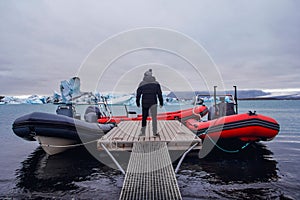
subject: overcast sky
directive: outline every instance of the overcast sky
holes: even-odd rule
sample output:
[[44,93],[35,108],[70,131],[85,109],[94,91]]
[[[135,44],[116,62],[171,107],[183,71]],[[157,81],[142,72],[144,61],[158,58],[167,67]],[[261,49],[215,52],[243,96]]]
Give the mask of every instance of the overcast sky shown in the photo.
[[[0,95],[47,94],[52,94],[54,90],[59,90],[59,82],[77,75],[79,68],[92,50],[112,36],[128,30],[145,27],[158,27],[179,32],[194,40],[202,46],[215,64],[226,87],[231,89],[232,85],[236,85],[241,89],[257,89],[300,88],[300,1],[294,0],[253,0],[249,1],[233,0],[195,0],[183,1],[175,0],[171,1],[141,0],[104,1],[98,0],[93,1],[81,0],[28,0],[24,1],[0,0]],[[125,56],[116,63],[116,68],[127,65],[134,64],[135,69],[148,63],[156,63],[155,72],[158,76],[160,67],[166,66],[166,62],[159,63],[162,57],[166,60],[174,60],[167,63],[167,69],[180,63],[180,58],[177,62],[165,53],[138,52],[135,56],[131,55]],[[183,74],[188,70],[183,64],[181,68]],[[181,70],[176,70],[175,78],[181,74]],[[132,62],[139,57],[139,63]],[[184,80],[188,80],[188,75],[184,75]],[[207,89],[199,85],[199,90]],[[145,56],[145,62],[141,61]],[[116,76],[113,72],[110,76]],[[141,75],[142,71],[137,70]],[[108,81],[117,81],[113,79]]]

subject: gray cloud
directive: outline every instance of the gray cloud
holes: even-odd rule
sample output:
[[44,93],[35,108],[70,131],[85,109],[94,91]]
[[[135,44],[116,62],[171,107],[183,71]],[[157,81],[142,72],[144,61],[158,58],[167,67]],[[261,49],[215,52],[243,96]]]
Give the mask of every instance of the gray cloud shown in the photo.
[[[300,60],[300,25],[299,1],[289,0],[282,1],[278,0],[230,1],[154,1],[139,0],[127,1],[86,1],[82,0],[42,1],[29,0],[31,1],[0,1],[0,94],[15,94],[50,93],[58,89],[59,81],[76,75],[79,67],[88,54],[95,46],[109,37],[120,32],[139,27],[159,27],[172,29],[183,33],[191,37],[204,47],[218,66],[225,83],[229,88],[233,83],[242,88],[299,88]],[[126,59],[127,65],[136,62]]]

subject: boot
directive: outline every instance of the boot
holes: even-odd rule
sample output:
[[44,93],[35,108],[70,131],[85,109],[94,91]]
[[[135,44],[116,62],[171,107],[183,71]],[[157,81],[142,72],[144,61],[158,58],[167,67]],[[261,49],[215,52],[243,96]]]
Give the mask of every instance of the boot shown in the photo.
[[145,136],[146,127],[142,127],[140,131],[139,137],[140,135],[140,137]]
[[157,126],[154,125],[152,128],[153,128],[153,136],[155,137],[159,137],[159,134],[157,132]]
[[153,131],[153,136],[155,137],[159,137],[160,135],[156,132],[158,131]]
[[157,133],[153,133],[154,137],[158,137],[161,136]]

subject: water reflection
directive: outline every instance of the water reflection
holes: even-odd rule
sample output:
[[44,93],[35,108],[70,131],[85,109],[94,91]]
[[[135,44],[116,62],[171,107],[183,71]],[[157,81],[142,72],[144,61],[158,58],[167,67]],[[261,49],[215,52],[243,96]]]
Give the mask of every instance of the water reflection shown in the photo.
[[[184,197],[188,199],[188,197],[199,198],[230,199],[259,198],[264,196],[275,197],[280,197],[281,194],[275,186],[269,183],[276,182],[279,178],[278,174],[277,161],[273,159],[273,154],[264,144],[258,143],[253,143],[244,150],[234,154],[225,153],[216,149],[209,155],[202,159],[195,159],[198,158],[197,152],[194,152],[188,156],[182,166],[178,176],[178,183]],[[206,191],[197,193],[195,187],[199,191]]]
[[[233,199],[256,198],[265,196],[277,198],[282,195],[274,185],[269,183],[275,182],[279,179],[277,166],[277,162],[273,157],[273,153],[264,145],[260,143],[254,143],[243,151],[235,154],[230,154],[217,151],[202,159],[198,159],[198,152],[192,152],[185,159],[177,176],[179,185],[183,199],[195,198],[210,199]],[[83,149],[74,149],[58,155],[52,156],[47,156],[42,149],[38,148],[25,160],[23,161],[20,169],[16,171],[17,180],[16,187],[19,190],[18,197],[25,198],[44,198],[63,197],[69,199],[75,197],[79,199],[118,199],[120,193],[124,177],[118,170],[114,170],[104,165]]]
[[[278,179],[277,170],[277,161],[272,158],[273,153],[263,144],[259,143],[252,143],[249,147],[238,153],[231,154],[222,152],[222,151],[215,149],[214,152],[202,159],[195,159],[197,153],[195,151],[187,157],[182,168],[182,169],[186,169],[191,172],[196,171],[194,172],[204,171],[214,178],[208,181],[218,183],[227,183],[231,182],[244,183],[262,182],[275,181]],[[186,173],[186,170],[182,171]]]
[[[17,189],[22,190],[24,194],[34,194],[40,197],[47,197],[47,194],[51,194],[54,196],[58,196],[73,193],[71,194],[89,193],[89,188],[86,188],[86,184],[90,187],[103,187],[97,183],[95,186],[87,183],[104,178],[106,182],[113,183],[117,183],[116,179],[120,179],[121,173],[102,164],[96,159],[88,153],[85,149],[81,148],[70,150],[64,153],[53,156],[48,156],[41,148],[37,148],[27,159],[22,162],[22,167],[16,171],[17,182],[16,185]],[[108,192],[112,188],[106,188]]]

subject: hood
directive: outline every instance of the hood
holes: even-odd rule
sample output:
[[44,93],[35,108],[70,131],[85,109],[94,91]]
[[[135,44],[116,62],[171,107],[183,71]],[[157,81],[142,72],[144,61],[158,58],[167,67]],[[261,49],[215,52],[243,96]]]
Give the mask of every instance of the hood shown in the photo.
[[142,79],[142,83],[141,81],[139,85],[140,86],[151,83],[159,83],[155,80],[157,79],[153,76],[144,76],[143,81]]

